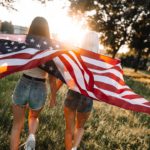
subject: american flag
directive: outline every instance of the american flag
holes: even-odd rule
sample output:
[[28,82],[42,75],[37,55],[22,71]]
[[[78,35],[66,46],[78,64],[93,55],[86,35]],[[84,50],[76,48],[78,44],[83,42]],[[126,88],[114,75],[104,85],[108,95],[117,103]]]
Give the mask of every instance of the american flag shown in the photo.
[[[51,73],[68,85],[70,89],[71,89],[94,99],[94,100],[103,101],[109,104],[117,106],[128,110],[132,110],[138,112],[142,112],[150,114],[150,102],[139,95],[135,93],[125,84],[123,76],[123,72],[121,67],[120,60],[114,59],[107,56],[97,54],[93,52],[78,48],[70,50],[62,50],[58,49],[60,46],[60,42],[56,45],[51,44],[54,42],[47,42],[43,39],[38,40],[35,38],[29,38],[29,42],[25,43],[25,36],[20,40],[24,43],[17,42],[19,35],[15,35],[11,36],[7,35],[0,36],[1,40],[0,41],[0,78],[17,71],[23,70],[39,66]],[[41,44],[46,44],[50,46],[43,48]],[[34,41],[34,46],[29,45]],[[53,50],[57,48],[58,50]],[[53,63],[50,62],[51,59]],[[11,43],[14,42],[14,44]]]

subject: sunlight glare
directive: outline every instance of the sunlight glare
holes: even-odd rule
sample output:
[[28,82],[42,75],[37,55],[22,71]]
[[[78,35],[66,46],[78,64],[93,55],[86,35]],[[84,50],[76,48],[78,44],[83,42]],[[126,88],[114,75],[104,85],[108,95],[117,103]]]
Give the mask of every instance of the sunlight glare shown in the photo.
[[23,1],[25,0],[20,0],[15,2],[15,8],[19,9],[18,10],[17,12],[13,11],[9,11],[3,8],[1,9],[3,13],[0,14],[0,20],[5,21],[5,20],[10,21],[15,25],[19,25],[29,27],[30,24],[34,17],[38,16],[42,16],[46,18],[47,19],[49,23],[50,29],[51,34],[56,38],[57,36],[58,40],[60,40],[75,45],[80,41],[84,33],[86,32],[87,28],[84,28],[83,30],[83,25],[85,22],[84,17],[82,17],[81,16],[80,21],[78,21],[68,16],[67,12],[70,4],[69,1],[65,0],[63,0],[47,1],[46,5],[42,5],[38,2],[33,1],[29,0]]
[[69,43],[69,44],[78,45],[78,43],[81,39],[83,35],[86,31],[89,28],[87,27],[83,29],[82,29],[85,22],[84,17],[79,21],[68,16],[67,12],[68,10],[67,5],[69,5],[67,2],[66,7],[67,8],[62,8],[61,4],[60,6],[60,2],[57,1],[53,2],[53,6],[52,3],[48,3],[45,7],[44,12],[45,10],[45,16],[49,22],[50,30],[52,33],[54,38],[56,38],[61,41]]
[[[79,42],[82,38],[84,34],[87,30],[86,27],[83,31],[82,27],[82,23],[80,22],[76,22],[78,21],[74,20],[66,15],[59,15],[61,16],[57,16],[50,24],[51,27],[53,32],[55,33],[57,37],[60,41],[67,42],[74,45],[78,45]],[[59,19],[60,17],[61,19],[61,20]]]

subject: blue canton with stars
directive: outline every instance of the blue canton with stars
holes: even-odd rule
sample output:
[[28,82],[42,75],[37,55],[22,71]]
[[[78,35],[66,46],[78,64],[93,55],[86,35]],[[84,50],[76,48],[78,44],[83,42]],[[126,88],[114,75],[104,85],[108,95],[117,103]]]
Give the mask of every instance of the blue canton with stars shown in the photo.
[[47,38],[37,36],[29,35],[26,37],[26,41],[27,45],[31,48],[34,48],[38,49],[43,50],[51,48],[51,44],[52,45],[50,40],[46,39]]
[[[25,42],[26,43],[22,43],[15,41],[0,39],[0,54],[6,54],[14,52],[18,52],[27,48],[34,48],[40,50],[50,49],[52,50],[56,49],[60,48],[59,49],[64,47],[62,43],[54,40],[52,41],[43,37],[35,36],[31,35],[27,35]],[[64,78],[63,77],[56,66],[53,60],[51,60],[44,64],[43,64],[40,66],[39,67],[50,74],[51,74],[58,78],[63,82],[65,82]]]
[[1,39],[0,42],[0,54],[5,54],[15,52],[22,50],[26,48],[30,48],[29,47],[27,44],[23,43],[19,43],[15,41],[5,40]]
[[0,52],[1,54],[5,54],[13,52],[15,52],[26,49],[27,48],[35,48],[39,50],[43,50],[51,48],[52,49],[50,40],[47,39],[42,37],[34,36],[29,35],[29,36],[26,37],[26,42],[24,43],[20,43],[16,41],[15,41],[0,39]]

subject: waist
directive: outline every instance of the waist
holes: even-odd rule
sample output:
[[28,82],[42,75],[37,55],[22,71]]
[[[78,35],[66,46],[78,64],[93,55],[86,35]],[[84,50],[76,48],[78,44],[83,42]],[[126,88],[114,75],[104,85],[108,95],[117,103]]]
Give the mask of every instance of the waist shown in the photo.
[[31,80],[35,81],[39,81],[44,82],[47,80],[45,79],[32,77],[25,74],[23,74],[23,78],[24,77]]

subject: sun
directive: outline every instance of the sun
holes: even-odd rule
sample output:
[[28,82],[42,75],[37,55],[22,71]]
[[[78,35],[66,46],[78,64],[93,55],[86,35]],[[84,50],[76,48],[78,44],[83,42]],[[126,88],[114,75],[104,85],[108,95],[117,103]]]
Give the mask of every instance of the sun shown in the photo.
[[[84,26],[84,30],[83,28],[83,24],[85,23],[84,17],[80,18],[80,21],[68,16],[67,12],[69,8],[69,1],[65,0],[63,0],[47,1],[46,5],[41,5],[40,3],[33,1],[29,0],[23,1],[25,0],[19,0],[21,1],[16,1],[15,6],[18,10],[17,12],[10,12],[7,10],[3,8],[2,9],[1,8],[2,12],[0,15],[0,19],[4,20],[13,21],[11,22],[15,25],[19,25],[29,27],[32,21],[36,16],[40,16],[44,17],[48,20],[50,28],[50,31],[54,38],[58,38],[57,39],[74,45],[78,45],[84,34],[88,28]],[[29,4],[30,2],[30,6]]]
[[83,26],[82,22],[80,22],[76,20],[74,20],[70,17],[66,15],[61,14],[57,16],[52,20],[50,21],[51,23],[50,22],[50,27],[52,30],[55,37],[56,38],[61,41],[66,42],[67,42],[74,45],[78,45],[86,31],[88,30],[88,28],[84,28],[83,30]]
[[[59,3],[53,3],[56,5],[47,5],[45,10],[45,16],[49,22],[50,30],[55,38],[64,42],[67,42],[71,44],[78,44],[79,40],[80,41],[84,34],[88,29],[88,27],[85,27],[86,22],[83,16],[80,20],[80,21],[76,19],[72,15],[72,17],[69,16],[67,12],[69,10],[65,9],[62,9],[59,5]],[[84,25],[84,30],[83,28]],[[50,10],[52,11],[49,11]]]

